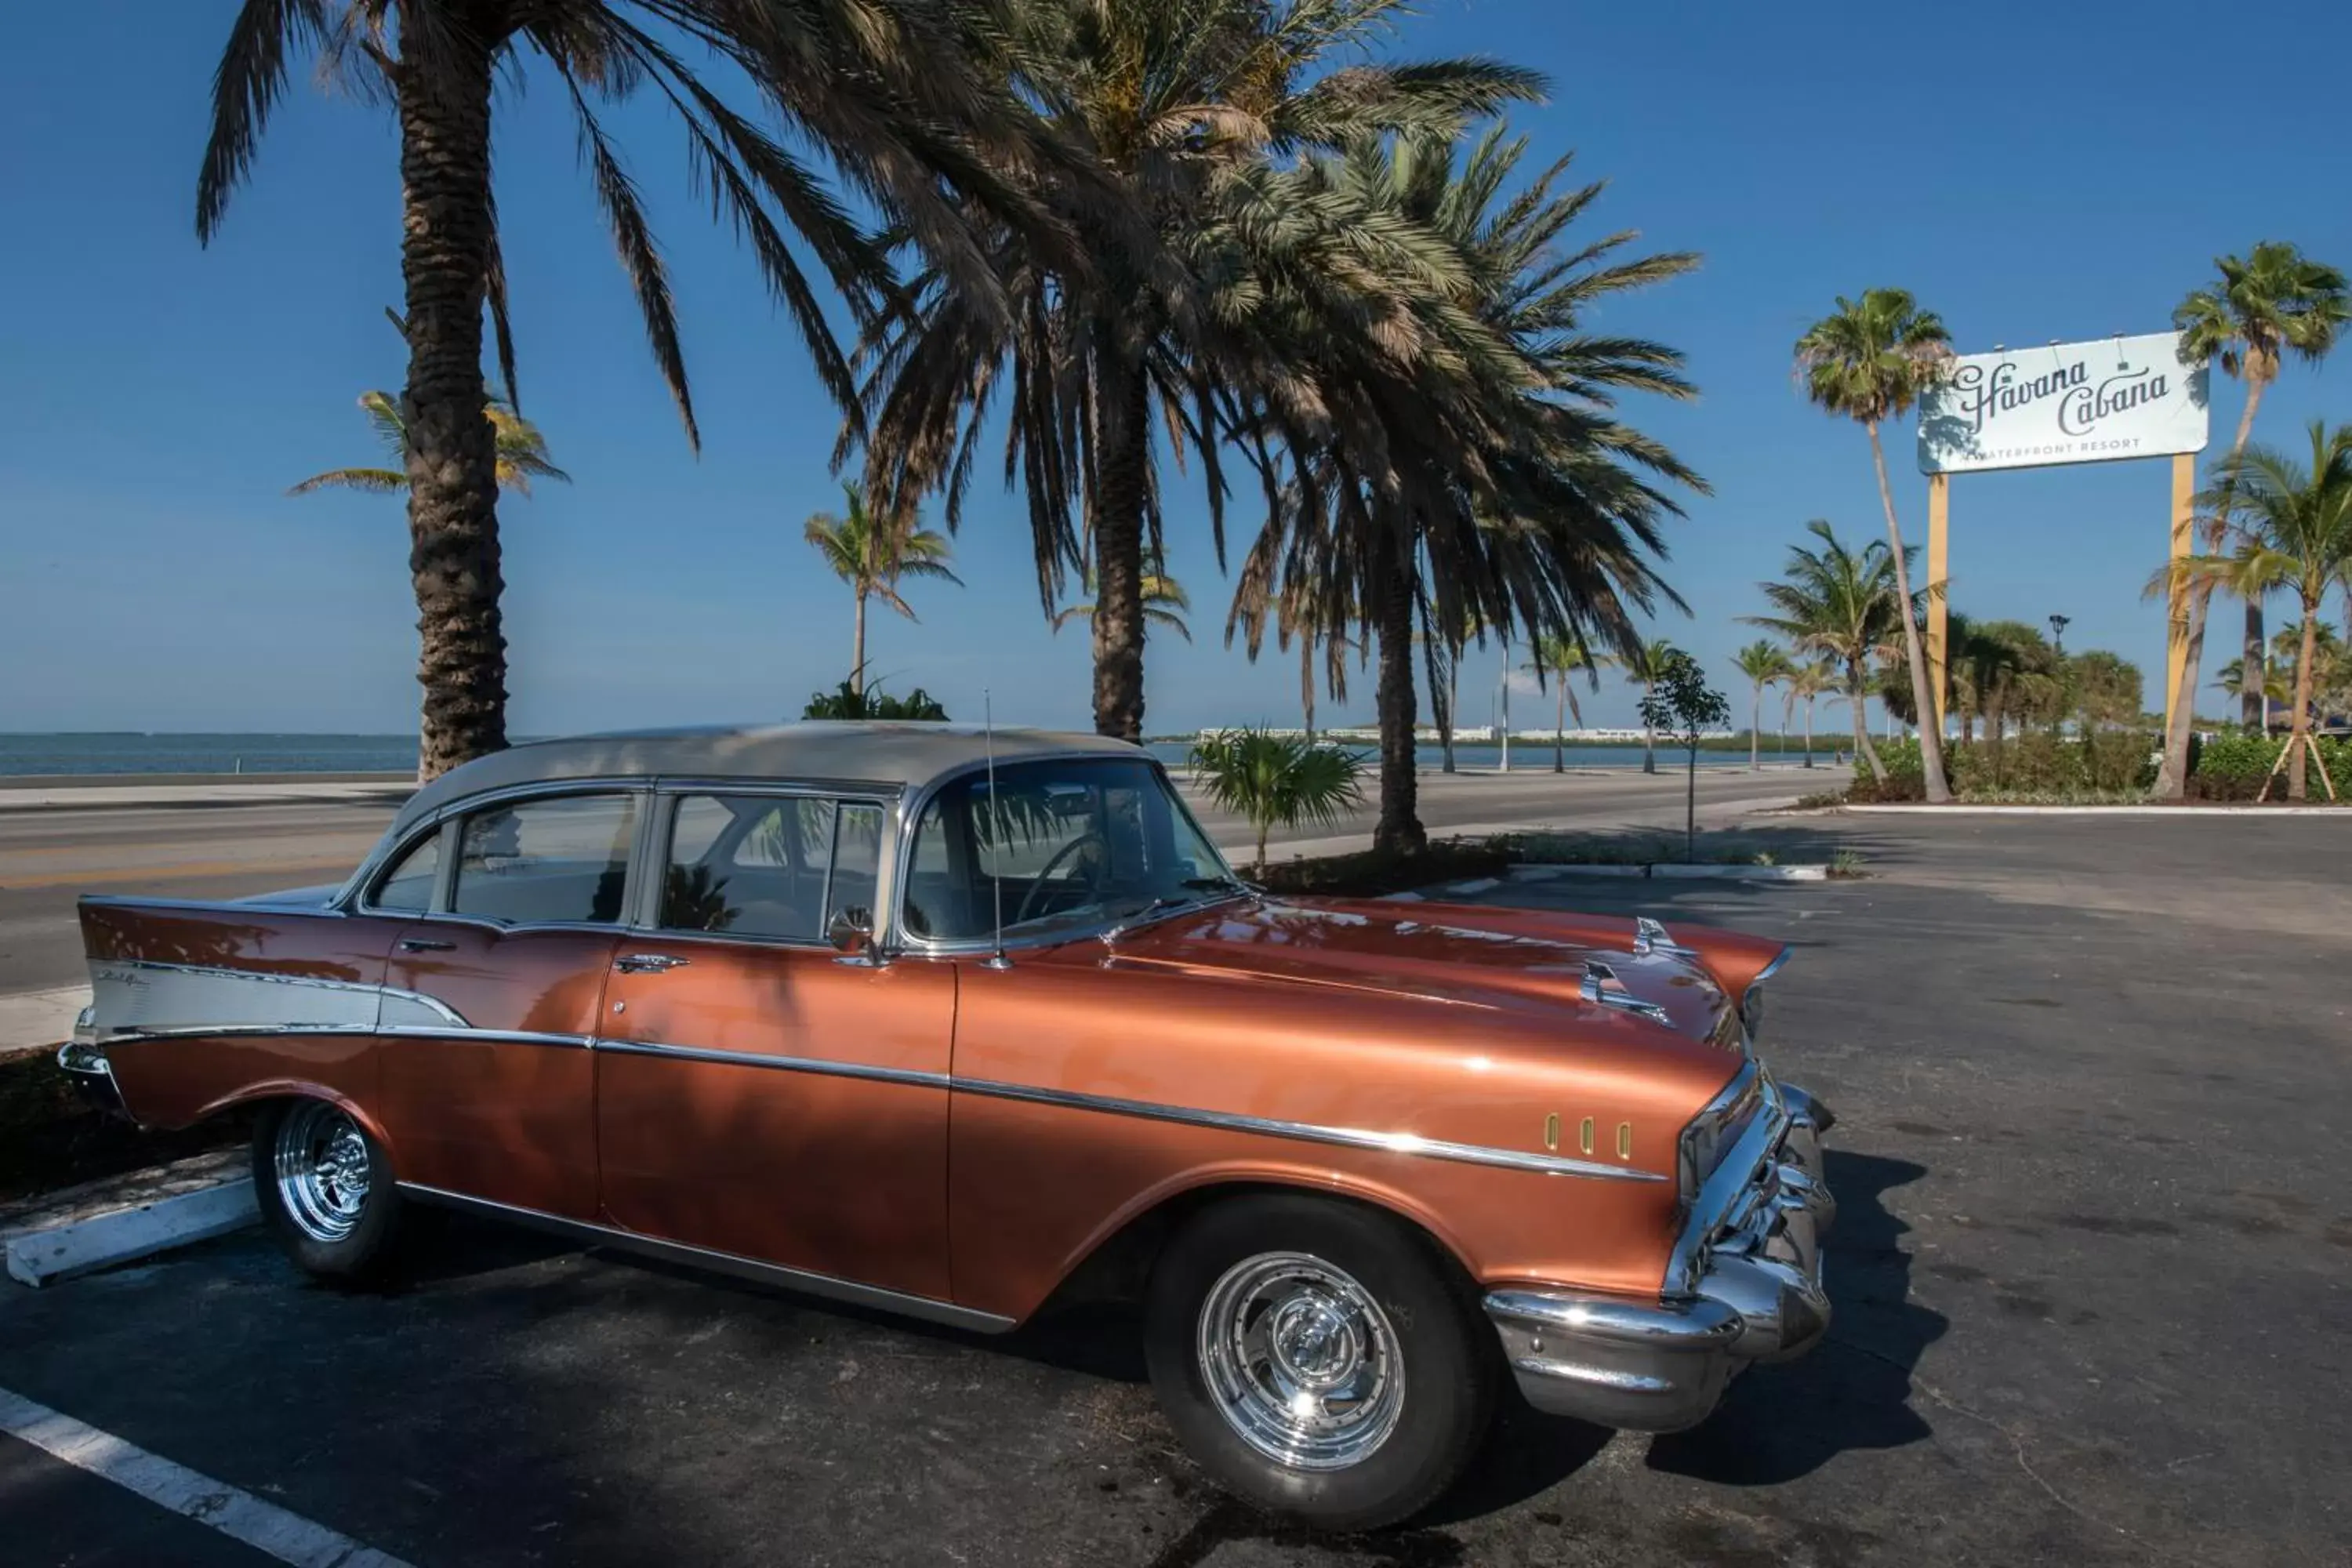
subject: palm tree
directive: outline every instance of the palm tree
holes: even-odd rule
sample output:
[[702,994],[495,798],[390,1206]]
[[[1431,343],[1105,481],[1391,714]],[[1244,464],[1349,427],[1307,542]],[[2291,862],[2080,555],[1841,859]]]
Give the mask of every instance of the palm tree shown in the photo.
[[962,584],[947,563],[951,549],[944,534],[921,526],[918,516],[910,512],[898,525],[881,523],[868,509],[862,485],[845,484],[846,516],[820,512],[808,517],[803,534],[837,577],[851,586],[855,602],[853,662],[846,687],[854,696],[864,693],[866,682],[866,608],[869,597],[877,598],[912,622],[918,617],[897,589],[901,578],[915,577]]
[[1263,875],[1271,827],[1336,826],[1362,804],[1360,755],[1336,746],[1320,745],[1261,729],[1246,729],[1202,737],[1190,752],[1193,777],[1214,805],[1241,814],[1254,830],[1256,844],[1252,875]]
[[1843,691],[1850,709],[1857,756],[1866,762],[1875,780],[1885,783],[1886,772],[1869,739],[1864,709],[1869,689],[1868,668],[1873,658],[1891,647],[1901,611],[1896,565],[1885,542],[1874,541],[1857,554],[1838,540],[1828,521],[1813,519],[1806,528],[1819,542],[1818,549],[1792,544],[1783,580],[1758,584],[1777,615],[1742,617],[1745,622],[1775,633],[1792,646],[1833,660],[1844,678]]
[[1759,771],[1759,742],[1762,695],[1765,688],[1790,678],[1796,668],[1784,650],[1769,641],[1760,639],[1739,650],[1734,658],[1735,666],[1751,681],[1751,771]]
[[1357,144],[1342,158],[1309,158],[1291,180],[1302,207],[1339,202],[1376,228],[1439,237],[1461,258],[1468,288],[1417,287],[1381,305],[1368,330],[1362,298],[1319,268],[1296,267],[1269,279],[1259,317],[1288,373],[1257,407],[1274,453],[1254,455],[1276,505],[1255,546],[1319,594],[1361,605],[1380,657],[1381,792],[1375,845],[1404,851],[1423,845],[1414,769],[1413,632],[1479,623],[1517,638],[1564,634],[1614,651],[1638,645],[1633,618],[1663,602],[1682,607],[1654,570],[1664,521],[1680,510],[1662,484],[1706,488],[1669,450],[1617,420],[1611,399],[1626,389],[1689,396],[1676,352],[1659,344],[1584,333],[1580,318],[1594,299],[1677,275],[1695,262],[1682,254],[1616,260],[1623,234],[1563,255],[1559,241],[1601,188],[1561,189],[1565,161],[1505,195],[1526,145],[1494,127],[1462,152],[1436,136]]
[[874,319],[893,285],[888,258],[801,154],[739,113],[700,72],[707,62],[732,68],[782,120],[788,140],[814,147],[882,217],[994,298],[962,212],[974,203],[1042,228],[1018,177],[1043,159],[1030,114],[971,68],[961,16],[919,0],[807,0],[790,13],[715,0],[244,0],[214,76],[211,132],[198,177],[195,220],[200,241],[214,237],[299,56],[392,105],[399,132],[407,377],[398,405],[405,435],[414,584],[419,609],[423,776],[505,745],[506,658],[495,505],[499,450],[481,371],[486,306],[505,386],[517,388],[505,270],[490,176],[495,83],[542,69],[574,110],[583,158],[689,442],[699,445],[667,269],[632,180],[600,110],[642,92],[673,110],[714,207],[744,237],[835,397],[852,400],[856,383],[801,257],[814,258],[861,322]]
[[[2265,658],[2257,667],[2255,683],[2260,689],[2259,733],[2269,734],[2272,709],[2286,707],[2292,700],[2292,661]],[[2216,672],[2215,689],[2231,695],[2242,693],[2245,686],[2242,659],[2233,659],[2222,665]]]
[[[321,489],[337,488],[377,493],[404,492],[411,483],[407,462],[411,447],[408,430],[396,401],[386,392],[373,390],[362,393],[358,401],[395,467],[332,468],[304,479],[289,489],[289,495],[306,494]],[[551,463],[542,432],[515,411],[509,400],[496,394],[488,398],[484,411],[494,431],[496,483],[499,489],[529,495],[530,479],[542,478],[568,483],[571,476]]]
[[[2247,395],[2228,458],[2232,463],[2245,450],[2258,408],[2288,351],[2315,364],[2331,348],[2352,314],[2346,277],[2339,270],[2306,260],[2292,244],[2263,241],[2246,257],[2218,258],[2216,282],[2190,293],[2173,314],[2181,362],[2200,365],[2218,360],[2226,374],[2244,380]],[[2189,605],[2188,652],[2167,738],[2165,791],[2177,795],[2185,784],[2186,747],[2210,590]],[[2242,721],[2251,726],[2263,721],[2261,675],[2264,633],[2259,600],[2247,602],[2242,659]],[[2173,732],[2179,733],[2179,767],[2175,765]],[[2218,552],[2223,542],[2209,535],[2209,550]],[[2225,502],[2215,513],[2215,527],[2229,509]]]
[[1918,395],[1938,377],[1951,356],[1949,335],[1937,315],[1918,310],[1911,294],[1899,289],[1866,289],[1858,301],[1838,297],[1836,311],[1809,328],[1795,346],[1796,363],[1810,400],[1826,412],[1861,423],[1868,436],[1888,531],[1895,595],[1895,612],[1902,626],[1902,647],[1910,671],[1914,710],[1923,717],[1918,728],[1927,800],[1937,805],[1950,799],[1943,764],[1940,732],[1925,719],[1935,711],[1908,575],[1908,557],[1898,524],[1880,437],[1881,424],[1906,415]]
[[1143,731],[1146,558],[1160,539],[1162,503],[1153,430],[1165,430],[1173,455],[1198,454],[1219,539],[1224,488],[1220,458],[1236,434],[1242,384],[1285,367],[1253,348],[1252,306],[1268,263],[1317,267],[1360,301],[1425,289],[1444,258],[1397,230],[1351,223],[1335,202],[1300,203],[1286,165],[1299,153],[1406,131],[1447,127],[1540,90],[1536,73],[1485,60],[1368,63],[1402,0],[1011,0],[1003,26],[1012,86],[1143,216],[1144,242],[1107,240],[1074,266],[1009,238],[999,258],[1012,308],[983,317],[936,268],[914,281],[915,310],[869,340],[867,467],[870,483],[947,490],[951,528],[999,386],[1008,386],[1006,473],[1025,484],[1041,601],[1051,607],[1088,539],[1100,584],[1094,628],[1094,710],[1098,731],[1132,740]]
[[1833,668],[1819,658],[1800,662],[1792,661],[1792,672],[1784,681],[1784,727],[1799,700],[1804,703],[1804,742],[1803,766],[1809,770],[1813,766],[1812,754],[1814,706],[1820,697],[1834,689],[1835,672]]
[[[1640,642],[1632,649],[1620,655],[1612,661],[1622,668],[1629,681],[1642,686],[1644,699],[1654,696],[1657,680],[1674,655],[1680,651],[1667,639],[1658,638]],[[1654,731],[1645,719],[1643,772],[1652,775],[1657,772],[1654,752]]]
[[[1149,563],[1140,584],[1145,622],[1173,632],[1190,642],[1189,626],[1184,617],[1191,608],[1189,595],[1176,579],[1165,573],[1164,563],[1155,554]],[[1099,614],[1097,602],[1091,598],[1071,605],[1049,615],[1049,626],[1057,633],[1068,622],[1082,619],[1092,625]],[[1082,591],[1091,596],[1097,593],[1097,576],[1090,563],[1084,571],[1081,580]]]
[[1593,660],[1586,646],[1559,636],[1547,636],[1536,639],[1533,658],[1525,668],[1541,681],[1548,680],[1556,686],[1555,773],[1564,773],[1566,722],[1571,715],[1581,727],[1581,714],[1570,685],[1570,678],[1580,672],[1592,680]]
[[2279,589],[2292,590],[2301,600],[2301,627],[2290,709],[2290,737],[2284,756],[2290,800],[2307,799],[2306,781],[2320,610],[2327,594],[2352,566],[2352,425],[2330,429],[2320,419],[2309,425],[2309,464],[2273,449],[2252,447],[2224,459],[2217,486],[2197,499],[2200,506],[2231,509],[2242,542],[2231,555],[2189,557],[2161,581],[2201,581],[2254,599]]
[[1329,605],[1314,596],[1303,583],[1282,583],[1262,571],[1255,578],[1245,573],[1238,585],[1229,612],[1225,637],[1229,647],[1238,629],[1244,634],[1246,658],[1256,660],[1270,620],[1279,647],[1286,650],[1295,638],[1298,647],[1305,740],[1311,745],[1316,741],[1317,715],[1316,655],[1323,654],[1324,680],[1336,702],[1347,700],[1347,653],[1363,647],[1349,631],[1360,617],[1351,605]]

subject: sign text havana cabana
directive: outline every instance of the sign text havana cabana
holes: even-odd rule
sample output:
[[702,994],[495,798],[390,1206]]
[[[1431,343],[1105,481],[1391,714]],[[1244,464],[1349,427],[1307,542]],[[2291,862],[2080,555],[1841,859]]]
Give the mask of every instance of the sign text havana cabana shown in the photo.
[[[2176,334],[2164,332],[1958,356],[1918,405],[1918,465],[1930,480],[1928,583],[1936,586],[1947,579],[1949,476],[1961,473],[2159,457],[2172,458],[2172,549],[2175,556],[2188,553],[2196,456],[2209,443],[2208,367],[2179,361]],[[1928,598],[1928,653],[1941,718],[1946,630],[1945,597],[1938,592]],[[2168,709],[2177,687],[2184,652],[2177,623],[2170,642],[2165,698]]]

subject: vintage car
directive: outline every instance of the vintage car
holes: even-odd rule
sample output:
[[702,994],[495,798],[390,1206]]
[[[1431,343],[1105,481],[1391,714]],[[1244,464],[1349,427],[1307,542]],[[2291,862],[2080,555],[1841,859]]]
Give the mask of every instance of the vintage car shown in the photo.
[[1816,1242],[1832,1210],[1820,1174],[1824,1110],[1771,1077],[1751,1049],[1779,944],[1717,930],[1453,904],[1273,898],[1236,879],[1149,753],[1097,737],[943,726],[816,724],[551,740],[485,756],[420,789],[344,885],[217,904],[97,896],[81,901],[94,1011],[61,1059],[142,1124],[175,1129],[236,1105],[259,1108],[252,1168],[265,1216],[301,1267],[331,1277],[378,1268],[409,1203],[442,1204],[984,1333],[1015,1329],[1053,1301],[1108,1290],[1139,1297],[1150,1376],[1171,1426],[1210,1474],[1245,1498],[1322,1526],[1361,1529],[1415,1512],[1458,1477],[1507,1377],[1538,1407],[1621,1428],[1667,1431],[1702,1420],[1738,1370],[1808,1349],[1827,1327]]

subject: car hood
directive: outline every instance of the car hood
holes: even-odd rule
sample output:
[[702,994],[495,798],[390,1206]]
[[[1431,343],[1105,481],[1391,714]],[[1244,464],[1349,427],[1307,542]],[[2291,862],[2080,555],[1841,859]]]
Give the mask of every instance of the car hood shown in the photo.
[[[1111,963],[1156,965],[1268,984],[1327,987],[1372,997],[1402,995],[1464,1006],[1581,1016],[1626,1013],[1625,1003],[1645,1004],[1664,1013],[1664,1026],[1692,1039],[1735,1046],[1741,1037],[1733,1001],[1695,954],[1655,943],[1637,952],[1631,921],[1572,921],[1468,904],[1271,899],[1230,901],[1117,934],[1110,940]],[[1597,1003],[1586,994],[1589,974],[1604,998]]]

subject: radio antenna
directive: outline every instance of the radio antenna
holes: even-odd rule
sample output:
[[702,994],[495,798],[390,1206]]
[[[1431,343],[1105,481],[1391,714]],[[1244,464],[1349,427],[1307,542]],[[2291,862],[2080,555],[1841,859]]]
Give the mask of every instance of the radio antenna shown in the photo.
[[1004,822],[995,778],[992,733],[992,695],[983,689],[984,740],[986,753],[986,773],[992,826],[990,847],[990,874],[993,897],[992,953],[981,964],[984,968],[1000,971],[1013,967],[1003,947],[1003,889],[998,860],[1004,834]]

